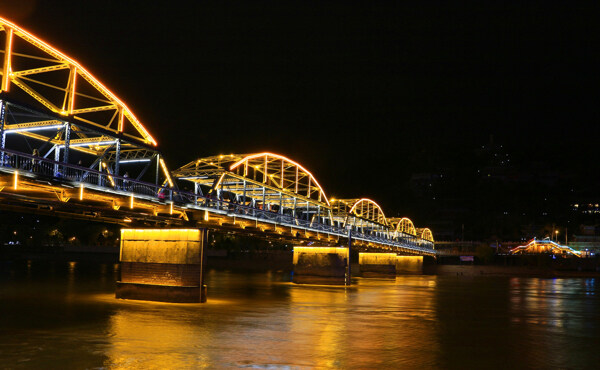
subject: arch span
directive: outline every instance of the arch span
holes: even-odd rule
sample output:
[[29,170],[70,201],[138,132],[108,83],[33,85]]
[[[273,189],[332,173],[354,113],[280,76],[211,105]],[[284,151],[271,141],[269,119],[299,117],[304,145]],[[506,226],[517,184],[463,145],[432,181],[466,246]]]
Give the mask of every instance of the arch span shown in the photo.
[[390,228],[389,223],[382,209],[377,203],[370,199],[366,198],[342,199],[335,199],[331,198],[333,222],[340,227],[345,228],[349,226],[362,232],[371,233],[376,233],[388,235]]
[[270,212],[293,217],[303,222],[332,225],[333,220],[330,204],[324,190],[311,172],[294,160],[279,154],[265,152],[250,154],[233,154],[208,157],[195,160],[174,171],[175,178],[195,183],[195,192],[212,198],[216,197],[222,200],[228,200],[255,209],[266,210]]
[[369,220],[387,227],[388,226],[388,222],[382,209],[377,203],[370,199],[366,198],[361,198],[356,201],[350,208],[349,213],[361,218]]
[[404,217],[399,220],[399,221],[396,228],[396,232],[400,232],[411,235],[416,236],[417,236],[416,227],[415,229],[413,222],[408,218]]
[[275,187],[325,203],[329,206],[329,201],[323,189],[314,176],[300,164],[284,156],[274,153],[265,152],[247,155],[230,165],[229,170],[245,177],[252,177],[261,181],[266,184],[274,185]]
[[53,113],[71,117],[77,121],[156,146],[156,141],[125,103],[80,64],[76,61],[41,39],[3,18],[0,18],[0,43],[3,53],[1,73],[2,77],[0,92],[20,98],[28,97],[32,105],[41,106]]
[[418,229],[418,234],[420,238],[431,242],[434,242],[434,240],[432,232],[429,228]]

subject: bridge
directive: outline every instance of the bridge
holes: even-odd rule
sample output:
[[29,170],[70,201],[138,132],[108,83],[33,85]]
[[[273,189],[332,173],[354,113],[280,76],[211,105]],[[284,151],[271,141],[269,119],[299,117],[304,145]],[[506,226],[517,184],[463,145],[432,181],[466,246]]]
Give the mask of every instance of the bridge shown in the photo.
[[[306,168],[292,159],[276,153],[232,154],[198,158],[173,171],[168,168],[156,140],[128,106],[95,77],[76,61],[39,38],[7,20],[0,18],[0,50],[2,57],[0,96],[0,207],[19,212],[30,212],[116,223],[131,228],[193,228],[226,230],[280,240],[292,240],[296,245],[335,246],[351,242],[357,250],[410,255],[435,256],[432,231],[426,228],[416,228],[409,218],[388,218],[379,204],[367,198],[329,199],[314,175]],[[193,190],[184,190],[188,184]]]
[[582,253],[573,249],[569,246],[561,245],[559,243],[547,238],[539,240],[540,239],[533,238],[525,245],[518,246],[514,248],[510,249],[509,254],[552,254],[562,256],[570,256],[581,257]]

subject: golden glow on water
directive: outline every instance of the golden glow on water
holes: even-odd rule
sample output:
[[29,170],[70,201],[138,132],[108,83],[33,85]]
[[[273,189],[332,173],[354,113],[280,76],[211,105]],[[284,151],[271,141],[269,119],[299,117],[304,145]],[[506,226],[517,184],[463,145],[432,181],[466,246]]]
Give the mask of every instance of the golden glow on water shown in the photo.
[[[375,280],[357,279],[359,284],[349,289],[327,286],[305,286],[282,282],[267,283],[274,289],[285,289],[286,294],[274,300],[267,295],[261,299],[235,298],[228,299],[212,298],[205,304],[182,305],[170,303],[115,300],[111,294],[89,295],[88,300],[116,307],[108,322],[109,345],[106,351],[107,358],[104,365],[113,368],[225,368],[232,367],[337,369],[342,368],[369,368],[411,362],[412,353],[406,351],[396,352],[397,348],[416,348],[426,341],[430,344],[436,342],[434,325],[430,325],[427,330],[419,329],[419,341],[414,338],[415,332],[407,329],[422,326],[423,320],[430,321],[433,317],[433,286],[419,277],[409,277],[396,280]],[[208,274],[225,282],[228,287],[243,282],[243,276],[231,276],[215,272]],[[398,294],[399,284],[419,288],[417,296]],[[416,301],[420,302],[418,307],[410,307]],[[419,358],[416,364],[424,360]]]
[[[107,365],[117,369],[146,368],[166,369],[173,368],[207,368],[210,364],[202,353],[192,354],[197,347],[193,344],[200,339],[203,341],[210,340],[211,335],[207,329],[197,325],[191,325],[187,322],[178,320],[177,317],[169,318],[160,318],[153,312],[135,312],[122,310],[111,317],[109,323],[111,343],[107,353],[109,359]],[[188,354],[184,353],[187,349],[181,348],[181,343],[189,345]],[[150,356],[139,356],[140,352],[150,354]]]
[[[296,364],[302,366],[315,366],[319,368],[339,368],[339,354],[344,344],[344,335],[347,323],[345,315],[337,310],[345,305],[347,297],[344,290],[333,290],[325,288],[315,288],[313,289],[291,289],[290,294],[291,301],[295,303],[290,314],[291,322],[290,330],[300,342],[296,343],[297,347],[298,359],[302,359],[307,362]],[[315,309],[307,310],[308,306]],[[315,343],[311,347],[310,342]]]
[[86,301],[94,303],[100,303],[113,305],[122,309],[124,308],[133,307],[144,308],[156,306],[157,307],[190,308],[198,309],[209,306],[230,305],[235,303],[235,300],[227,299],[211,299],[205,303],[187,303],[183,305],[179,303],[162,302],[133,300],[119,299],[115,299],[115,293],[99,293],[97,294],[90,294],[82,298]]
[[80,262],[57,265],[41,274],[37,261],[29,261],[13,277],[0,275],[0,329],[0,364],[10,367],[45,368],[78,368],[155,369],[188,368],[334,369],[499,368],[585,368],[596,362],[592,344],[600,340],[597,289],[594,279],[466,278],[451,276],[399,276],[395,279],[356,279],[352,288],[289,284],[289,275],[275,273],[243,274],[210,270],[207,274],[209,301],[204,304],[183,304],[119,300],[114,299],[111,265],[95,267],[107,279],[89,279],[91,265]]

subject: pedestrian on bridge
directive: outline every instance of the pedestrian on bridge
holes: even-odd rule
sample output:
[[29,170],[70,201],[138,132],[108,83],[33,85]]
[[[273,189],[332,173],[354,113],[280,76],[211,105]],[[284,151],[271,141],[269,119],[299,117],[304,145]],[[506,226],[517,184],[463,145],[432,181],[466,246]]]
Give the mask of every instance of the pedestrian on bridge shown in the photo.
[[129,181],[126,179],[130,177],[129,176],[128,172],[124,172],[126,173],[122,176],[124,177],[123,184],[123,190],[128,190],[129,185]]
[[35,159],[40,156],[39,150],[36,148],[34,148],[32,153],[33,157],[31,161],[32,165],[31,168],[32,172],[38,172],[39,170],[39,159]]

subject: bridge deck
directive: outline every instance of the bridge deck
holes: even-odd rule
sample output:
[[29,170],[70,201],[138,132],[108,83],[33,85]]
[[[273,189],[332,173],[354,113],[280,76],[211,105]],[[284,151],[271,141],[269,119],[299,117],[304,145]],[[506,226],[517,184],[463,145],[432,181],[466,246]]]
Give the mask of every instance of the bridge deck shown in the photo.
[[[196,223],[201,227],[206,226],[225,229],[232,228],[242,232],[259,231],[290,238],[298,237],[307,240],[332,242],[349,236],[345,228],[319,222],[314,222],[275,212],[259,209],[229,201],[209,197],[160,185],[156,185],[122,176],[118,176],[92,169],[64,163],[7,149],[1,151],[0,180],[0,196],[5,198],[26,195],[33,201],[39,200],[40,204],[47,203],[67,204],[73,199],[67,206],[72,208],[83,207],[81,202],[99,202],[103,205],[95,209],[117,216],[107,220],[130,225],[150,220],[180,224]],[[414,238],[393,237],[387,234],[364,233],[359,230],[352,230],[352,239],[373,248],[403,253],[431,255],[435,254],[432,243]],[[50,194],[50,198],[41,194]]]

